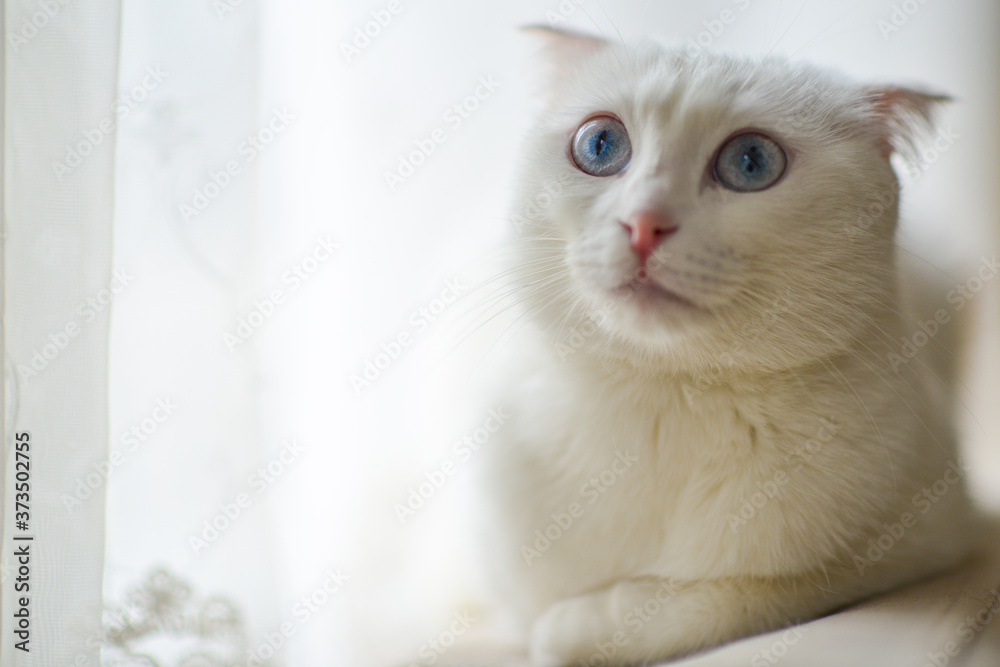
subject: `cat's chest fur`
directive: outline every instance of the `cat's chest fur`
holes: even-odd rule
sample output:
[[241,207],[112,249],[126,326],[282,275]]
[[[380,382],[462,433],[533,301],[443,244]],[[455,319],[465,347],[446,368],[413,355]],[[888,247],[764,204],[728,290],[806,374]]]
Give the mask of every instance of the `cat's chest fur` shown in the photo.
[[[858,401],[868,401],[867,410],[879,412],[879,399],[831,391],[821,378],[812,384],[809,372],[763,384],[697,380],[692,378],[646,378],[586,357],[563,359],[543,348],[529,355],[521,346],[521,367],[512,367],[503,396],[512,417],[489,461],[493,492],[499,498],[506,559],[523,574],[535,600],[600,586],[619,577],[668,572],[684,580],[755,574],[760,576],[803,574],[851,541],[859,517],[873,518],[907,487],[874,472],[880,444],[868,430]],[[844,483],[830,483],[829,470],[836,466]],[[894,440],[913,426],[899,423]],[[902,472],[910,464],[893,451]]]

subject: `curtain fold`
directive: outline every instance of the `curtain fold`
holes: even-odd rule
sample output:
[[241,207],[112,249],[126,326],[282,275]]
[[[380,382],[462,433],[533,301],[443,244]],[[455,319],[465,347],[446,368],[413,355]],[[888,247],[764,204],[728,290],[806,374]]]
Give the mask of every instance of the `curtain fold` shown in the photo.
[[88,2],[6,0],[3,4],[3,280],[4,430],[2,545],[2,614],[0,624],[0,665],[98,665],[104,548],[104,478],[107,474],[109,309],[122,285],[111,264],[120,3],[115,0],[92,0]]

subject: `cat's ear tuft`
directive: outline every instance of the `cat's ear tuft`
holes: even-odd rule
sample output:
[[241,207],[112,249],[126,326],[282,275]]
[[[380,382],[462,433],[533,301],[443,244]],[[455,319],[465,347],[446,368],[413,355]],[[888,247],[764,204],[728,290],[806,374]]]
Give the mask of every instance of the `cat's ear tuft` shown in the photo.
[[557,73],[562,73],[578,64],[582,60],[609,47],[609,43],[604,39],[581,33],[563,30],[540,25],[521,26],[520,31],[539,38],[545,47],[544,55]]
[[953,100],[949,96],[921,91],[909,88],[887,86],[869,89],[866,96],[877,119],[879,128],[879,141],[883,156],[888,158],[892,152],[898,152],[908,157],[914,156],[918,150],[918,145],[931,136],[934,129],[935,114],[940,106]]

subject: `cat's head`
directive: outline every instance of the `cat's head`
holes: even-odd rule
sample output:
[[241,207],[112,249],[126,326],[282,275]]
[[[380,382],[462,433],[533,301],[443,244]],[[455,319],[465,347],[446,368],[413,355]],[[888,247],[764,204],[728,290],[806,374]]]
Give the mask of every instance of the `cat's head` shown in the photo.
[[927,129],[931,108],[943,99],[901,88],[860,86],[812,68],[775,59],[754,60],[714,54],[691,55],[650,44],[627,48],[586,36],[543,30],[549,43],[546,56],[553,69],[544,110],[528,137],[515,214],[520,279],[535,317],[548,327],[562,353],[607,353],[652,369],[697,371],[711,365],[767,369],[789,368],[848,347],[864,330],[879,324],[894,306],[894,248],[898,187],[889,157]]

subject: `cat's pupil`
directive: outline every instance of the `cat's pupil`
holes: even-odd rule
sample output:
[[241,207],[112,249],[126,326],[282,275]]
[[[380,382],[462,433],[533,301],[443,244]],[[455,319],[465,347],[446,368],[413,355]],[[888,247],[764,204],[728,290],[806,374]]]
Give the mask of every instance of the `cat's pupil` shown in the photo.
[[627,167],[631,154],[631,147],[627,131],[619,120],[604,115],[586,122],[579,127],[570,145],[571,157],[577,168],[587,174],[595,176],[609,176],[619,173]]
[[776,182],[784,170],[787,160],[781,147],[772,139],[765,135],[752,132],[746,132],[730,139],[721,148],[714,167],[717,180],[726,188],[740,192],[749,192],[764,189]]
[[607,130],[602,130],[595,138],[594,146],[594,150],[595,156],[599,157],[604,150],[607,142]]
[[742,156],[743,170],[748,176],[754,175],[760,168],[764,159],[762,152],[758,146],[750,146]]

